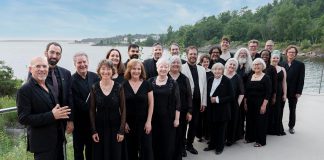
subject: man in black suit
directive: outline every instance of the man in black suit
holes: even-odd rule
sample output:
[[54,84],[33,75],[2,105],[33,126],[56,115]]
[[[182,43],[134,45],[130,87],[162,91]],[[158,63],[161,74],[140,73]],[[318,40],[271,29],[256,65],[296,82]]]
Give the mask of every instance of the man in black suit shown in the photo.
[[90,106],[89,99],[90,91],[91,87],[94,83],[99,81],[99,77],[93,72],[88,71],[88,57],[86,53],[80,52],[74,55],[73,59],[76,71],[72,76],[72,86],[74,113],[73,119],[74,125],[73,138],[73,142],[74,154],[75,160],[84,160],[84,156],[83,153],[85,148],[85,156],[87,160],[90,160],[92,155],[92,136],[90,123],[89,110]]
[[292,134],[296,133],[295,132],[294,128],[296,119],[296,105],[299,97],[301,96],[304,84],[305,72],[305,67],[304,63],[300,62],[301,61],[296,60],[296,55],[297,57],[298,50],[296,46],[291,45],[286,48],[285,52],[287,57],[287,61],[283,62],[283,67],[285,67],[287,74],[287,79],[286,77],[287,85],[287,95],[289,106],[290,113],[289,116],[289,125],[288,123],[289,128],[289,132]]
[[18,90],[17,95],[16,103],[18,110],[18,118],[20,123],[27,126],[27,150],[34,153],[34,160],[64,160],[65,158],[63,152],[63,144],[65,137],[63,130],[63,125],[61,120],[69,118],[70,110],[68,106],[60,106],[57,101],[53,92],[53,89],[46,82],[46,78],[48,74],[48,70],[49,68],[48,63],[45,57],[36,57],[32,59],[30,64],[29,69],[31,76],[25,84]]
[[147,59],[143,62],[146,73],[146,79],[148,79],[152,77],[154,77],[158,75],[157,70],[156,63],[158,60],[158,59],[162,57],[163,52],[163,48],[161,44],[160,43],[157,43],[153,44],[152,48],[153,58],[149,59]]
[[128,47],[128,52],[129,58],[124,64],[125,67],[127,67],[128,62],[132,59],[139,59],[140,57],[140,53],[139,46],[136,44],[130,44]]

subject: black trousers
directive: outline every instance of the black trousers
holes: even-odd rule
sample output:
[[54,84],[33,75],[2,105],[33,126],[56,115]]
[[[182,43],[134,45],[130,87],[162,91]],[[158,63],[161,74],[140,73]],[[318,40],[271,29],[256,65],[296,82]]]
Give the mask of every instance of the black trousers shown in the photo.
[[228,123],[227,121],[221,121],[217,122],[212,122],[211,124],[211,128],[210,141],[209,148],[215,148],[217,152],[218,151],[223,151],[224,147],[224,145],[226,134],[226,130]]
[[[90,132],[89,130],[89,132],[78,130],[77,129],[73,131],[73,141],[74,155],[74,159],[77,160],[84,160],[84,158],[87,160],[91,160],[92,154],[92,136]],[[84,152],[85,149],[85,158],[83,153]]]
[[34,153],[34,159],[37,160],[64,160],[63,147],[63,145],[65,145],[63,140],[59,140],[57,143],[56,148],[55,148],[52,150],[45,152]]
[[146,134],[144,129],[146,121],[146,119],[141,120],[137,120],[133,118],[128,118],[127,120],[128,126],[129,124],[130,129],[129,133],[126,134],[128,156],[129,160],[153,160],[152,137],[151,132],[150,134]]
[[176,129],[175,149],[175,152],[173,160],[182,160],[182,151],[185,150],[185,145],[186,139],[185,134],[187,129],[187,125],[188,123],[186,119],[186,116],[187,112],[181,112],[180,114],[179,125]]
[[288,124],[289,128],[294,128],[296,121],[296,107],[298,99],[294,96],[292,97],[288,97],[289,111],[290,109],[289,118],[289,122]]
[[192,119],[189,123],[189,126],[187,136],[187,146],[192,146],[193,142],[197,132],[197,130],[199,119],[200,113],[199,115],[200,111],[200,105],[201,107],[200,99],[193,99],[193,104],[192,102],[193,108],[192,115]]

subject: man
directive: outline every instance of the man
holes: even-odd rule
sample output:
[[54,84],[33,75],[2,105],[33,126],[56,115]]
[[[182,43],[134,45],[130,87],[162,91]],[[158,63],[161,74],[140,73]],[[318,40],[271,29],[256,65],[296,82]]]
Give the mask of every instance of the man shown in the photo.
[[193,142],[197,132],[197,129],[199,117],[199,112],[203,112],[206,106],[207,102],[207,90],[206,73],[205,69],[201,66],[196,64],[198,55],[198,49],[194,46],[189,46],[186,50],[187,60],[188,58],[187,63],[182,65],[182,73],[188,77],[193,95],[192,104],[192,119],[189,124],[189,127],[187,137],[187,144],[186,149],[193,154],[198,154],[197,150],[193,147]]
[[85,148],[85,156],[87,160],[90,160],[92,155],[92,137],[90,121],[89,113],[90,103],[90,93],[91,87],[94,83],[99,81],[99,77],[95,73],[88,71],[88,67],[89,63],[87,53],[80,52],[75,54],[73,58],[74,64],[76,71],[72,76],[72,86],[74,113],[74,123],[73,140],[74,156],[75,160],[84,160],[84,156],[83,153]]
[[[181,57],[180,52],[180,48],[178,44],[176,43],[172,43],[170,46],[170,52],[171,56],[177,55],[177,56]],[[182,59],[181,58],[181,63],[184,64],[186,63],[186,61]]]
[[260,58],[260,54],[258,53],[256,52],[258,52],[259,42],[258,40],[253,39],[248,42],[248,46],[252,60],[257,59],[255,58]]
[[130,44],[128,47],[128,51],[129,59],[124,63],[125,67],[127,67],[127,63],[132,59],[139,59],[140,57],[139,46],[135,44]]
[[296,108],[297,102],[302,93],[303,88],[304,84],[305,72],[305,64],[295,59],[298,53],[298,50],[296,46],[290,45],[285,49],[286,57],[287,55],[287,60],[283,62],[283,66],[286,70],[287,74],[286,82],[287,80],[287,95],[290,113],[289,116],[289,125],[288,123],[289,129],[290,134],[294,134],[295,132],[294,128],[296,119]]
[[223,54],[222,53],[221,47],[217,46],[212,46],[214,47],[210,48],[209,52],[210,58],[211,59],[209,64],[208,68],[210,68],[214,65],[212,64],[218,63],[218,62],[223,64],[224,66],[226,62],[224,59],[223,59],[219,57]]
[[264,49],[266,49],[270,51],[271,53],[273,51],[274,43],[272,40],[270,40],[266,41],[266,43]]
[[230,52],[230,39],[227,37],[223,37],[221,41],[221,45],[220,43],[222,52],[220,56],[220,58],[221,58],[226,62],[228,59],[233,57],[233,56]]
[[162,57],[163,52],[163,48],[161,44],[159,43],[155,43],[154,45],[153,43],[152,50],[153,58],[149,59],[147,59],[143,62],[146,73],[146,79],[148,79],[152,77],[154,77],[158,75],[156,65],[156,61],[157,63],[158,59]]
[[71,111],[68,106],[63,106],[59,105],[53,93],[53,89],[46,82],[47,77],[49,68],[48,63],[45,57],[36,57],[31,60],[29,68],[29,72],[31,73],[31,76],[25,84],[18,90],[17,95],[16,103],[18,110],[18,117],[19,123],[27,126],[27,150],[34,153],[34,160],[63,160],[67,157],[64,156],[63,145],[65,137],[63,125],[61,120],[69,118],[68,114],[69,115]]

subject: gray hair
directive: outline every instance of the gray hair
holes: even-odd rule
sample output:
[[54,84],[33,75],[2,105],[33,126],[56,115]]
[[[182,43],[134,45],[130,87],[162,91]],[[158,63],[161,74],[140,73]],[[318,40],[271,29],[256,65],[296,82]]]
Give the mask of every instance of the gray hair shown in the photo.
[[176,55],[174,55],[169,58],[169,63],[171,64],[176,61],[178,61],[180,64],[180,72],[182,68],[182,64],[180,56]]
[[161,56],[161,59],[160,57],[156,63],[156,67],[158,68],[161,64],[167,64],[170,68],[170,61],[167,59],[163,57],[163,59]]
[[219,62],[214,64],[213,65],[211,69],[213,72],[216,68],[220,68],[224,71],[225,68],[223,64]]
[[237,50],[234,56],[234,57],[238,62],[239,64],[239,56],[240,52],[242,52],[246,53],[246,63],[244,65],[245,69],[245,73],[249,73],[251,71],[252,67],[252,58],[248,49],[246,48],[241,48]]
[[225,65],[225,73],[227,73],[227,69],[230,63],[230,62],[234,62],[235,66],[234,72],[235,70],[235,73],[238,67],[238,62],[235,58],[231,58],[229,59],[228,59]]
[[[262,68],[263,66],[262,70],[266,69],[266,65],[263,59],[261,58],[256,58],[252,63],[252,65],[254,65],[258,63],[262,64]],[[251,69],[254,71],[254,68]]]
[[88,61],[88,55],[84,52],[78,52],[74,54],[73,59],[74,63],[76,63],[76,61],[77,57],[84,56],[85,56]]

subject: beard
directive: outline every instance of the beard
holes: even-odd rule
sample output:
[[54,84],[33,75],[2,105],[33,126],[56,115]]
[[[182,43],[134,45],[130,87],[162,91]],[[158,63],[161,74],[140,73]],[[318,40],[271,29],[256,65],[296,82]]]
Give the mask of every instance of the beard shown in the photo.
[[240,64],[245,64],[247,61],[247,59],[245,58],[238,58],[239,65]]
[[48,59],[48,63],[52,66],[55,66],[58,62],[56,59],[52,58],[50,59]]
[[130,59],[138,59],[139,57],[139,55],[135,54],[134,54],[130,56]]

